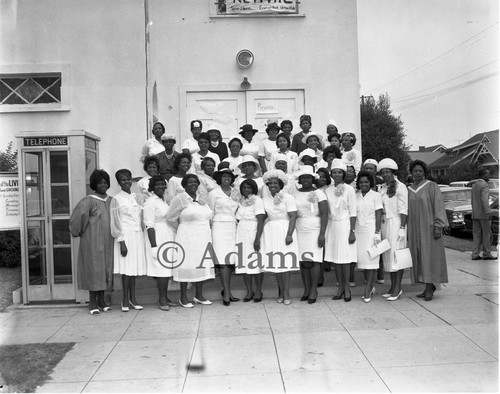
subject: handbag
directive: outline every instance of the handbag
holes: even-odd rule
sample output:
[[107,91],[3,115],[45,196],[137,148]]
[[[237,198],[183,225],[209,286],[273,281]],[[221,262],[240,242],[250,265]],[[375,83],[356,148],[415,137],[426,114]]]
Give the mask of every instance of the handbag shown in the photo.
[[403,249],[399,249],[395,250],[394,269],[397,270],[401,270],[407,268],[411,268],[413,265],[412,260],[411,253],[409,248],[401,248]]
[[378,243],[378,244],[374,245],[367,249],[367,251],[369,255],[372,260],[391,248],[389,242],[385,239]]

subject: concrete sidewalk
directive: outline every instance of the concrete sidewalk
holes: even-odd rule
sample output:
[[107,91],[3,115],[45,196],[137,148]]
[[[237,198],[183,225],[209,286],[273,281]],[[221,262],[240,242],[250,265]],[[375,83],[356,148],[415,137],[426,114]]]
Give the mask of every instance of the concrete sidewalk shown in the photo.
[[[302,294],[300,275],[294,275],[291,306],[276,303],[277,290],[273,276],[266,275],[263,303],[231,303],[230,308],[222,305],[218,280],[207,283],[205,295],[215,304],[188,309],[176,307],[165,313],[157,308],[154,281],[145,278],[146,287],[139,291],[138,300],[145,305],[144,310],[122,313],[119,307],[120,291],[114,293],[114,309],[111,313],[89,316],[87,307],[12,307],[8,313],[0,314],[0,344],[59,342],[77,342],[55,369],[49,381],[38,392],[292,392],[385,392],[498,391],[498,261],[470,261],[470,254],[447,250],[449,282],[436,292],[433,301],[427,302],[414,296],[423,290],[423,285],[411,286],[407,272],[403,281],[403,294],[400,300],[390,303],[380,296],[389,289],[389,284],[377,285],[377,292],[371,303],[365,304],[362,299],[362,273],[357,271],[357,287],[352,289],[353,298],[350,303],[330,299],[335,291],[333,273],[327,274],[317,302],[311,305],[297,300]],[[234,296],[244,296],[242,280],[237,277],[233,280]],[[171,299],[178,297],[178,292],[172,292]]]

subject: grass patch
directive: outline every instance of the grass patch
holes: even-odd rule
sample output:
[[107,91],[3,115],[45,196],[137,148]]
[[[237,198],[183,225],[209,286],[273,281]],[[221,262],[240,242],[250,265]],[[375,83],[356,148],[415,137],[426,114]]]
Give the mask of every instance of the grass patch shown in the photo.
[[38,386],[43,385],[48,379],[54,368],[64,356],[74,345],[74,343],[38,343],[34,344],[10,345],[0,346],[0,368],[1,378],[3,386],[2,391],[7,392],[34,392]]
[[5,312],[8,306],[12,304],[12,292],[22,286],[22,282],[21,267],[9,268],[0,267],[0,312]]

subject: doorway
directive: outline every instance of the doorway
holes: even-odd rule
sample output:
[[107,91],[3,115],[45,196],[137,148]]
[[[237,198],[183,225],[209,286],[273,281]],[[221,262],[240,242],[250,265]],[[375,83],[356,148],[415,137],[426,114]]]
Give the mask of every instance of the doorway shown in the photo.
[[[203,130],[205,131],[211,128],[216,128],[220,130],[223,138],[226,142],[234,136],[238,135],[239,129],[242,125],[250,123],[259,131],[255,138],[262,140],[268,137],[265,131],[268,118],[276,118],[280,122],[285,119],[296,120],[305,112],[305,97],[303,89],[289,90],[266,90],[244,91],[228,91],[186,92],[186,116],[187,124],[194,119],[200,119],[203,123]],[[182,128],[180,138],[182,142],[191,136],[188,128]]]

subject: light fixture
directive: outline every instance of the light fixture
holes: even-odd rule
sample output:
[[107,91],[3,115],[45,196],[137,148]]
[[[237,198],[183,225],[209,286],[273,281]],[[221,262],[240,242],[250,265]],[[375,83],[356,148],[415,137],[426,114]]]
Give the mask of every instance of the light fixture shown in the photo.
[[244,49],[240,50],[236,56],[236,60],[238,67],[245,69],[251,67],[253,63],[254,59],[254,55],[253,54],[250,50]]
[[241,88],[245,90],[247,90],[251,88],[251,84],[248,80],[245,76],[241,84],[240,85]]

